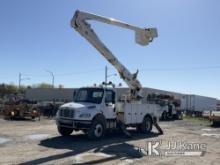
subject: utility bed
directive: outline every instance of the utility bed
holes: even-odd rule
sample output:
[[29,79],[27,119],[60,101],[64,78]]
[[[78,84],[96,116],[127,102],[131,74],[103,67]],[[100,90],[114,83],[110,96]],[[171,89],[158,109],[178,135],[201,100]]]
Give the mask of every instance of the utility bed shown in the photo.
[[142,123],[143,119],[146,115],[150,115],[151,116],[155,119],[158,120],[162,113],[162,110],[160,105],[156,104],[150,104],[144,103],[146,104],[140,103],[125,103],[121,102],[116,104],[116,111],[118,114],[118,119],[124,123],[125,125],[138,124]]

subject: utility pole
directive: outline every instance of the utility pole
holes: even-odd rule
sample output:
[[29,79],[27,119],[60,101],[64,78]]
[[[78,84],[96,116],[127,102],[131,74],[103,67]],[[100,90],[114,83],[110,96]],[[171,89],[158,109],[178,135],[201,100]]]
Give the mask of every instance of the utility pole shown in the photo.
[[19,73],[19,84],[18,88],[20,89],[21,83],[21,73]]
[[114,76],[118,76],[117,75],[116,73],[108,75],[108,68],[106,64],[105,69],[105,87],[107,87],[108,81],[108,77]]
[[22,74],[20,72],[19,74],[19,80],[18,89],[22,88],[21,87],[21,81],[26,80],[30,80],[30,78],[26,77],[27,78],[22,78]]
[[105,69],[105,85],[107,88],[107,84],[108,74],[108,68],[106,64]]
[[55,77],[52,71],[48,70],[44,70],[47,72],[51,75],[52,79],[52,86],[54,89],[54,78],[55,80],[54,76]]

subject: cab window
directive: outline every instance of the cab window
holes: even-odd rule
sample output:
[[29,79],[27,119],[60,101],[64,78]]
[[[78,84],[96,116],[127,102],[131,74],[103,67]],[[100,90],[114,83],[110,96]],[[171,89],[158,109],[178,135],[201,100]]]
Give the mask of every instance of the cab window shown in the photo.
[[115,96],[115,93],[113,91],[107,90],[106,92],[105,99],[105,103],[115,103],[115,98],[114,100]]

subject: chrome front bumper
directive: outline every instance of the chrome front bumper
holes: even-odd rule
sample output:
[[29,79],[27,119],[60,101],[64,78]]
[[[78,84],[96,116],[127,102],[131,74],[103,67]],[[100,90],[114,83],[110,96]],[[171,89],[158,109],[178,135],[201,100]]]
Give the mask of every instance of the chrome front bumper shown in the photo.
[[57,126],[70,128],[77,129],[89,129],[91,125],[92,121],[82,120],[76,120],[68,118],[58,118],[60,119],[56,119],[56,122]]

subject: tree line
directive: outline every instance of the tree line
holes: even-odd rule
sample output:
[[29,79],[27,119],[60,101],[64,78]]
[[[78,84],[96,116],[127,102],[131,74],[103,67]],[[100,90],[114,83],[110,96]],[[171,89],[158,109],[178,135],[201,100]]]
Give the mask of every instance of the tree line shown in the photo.
[[[51,84],[45,83],[34,84],[30,86],[22,86],[18,87],[17,85],[10,83],[12,84],[7,84],[3,83],[1,84],[0,85],[0,97],[2,97],[12,94],[19,93],[24,94],[27,89],[38,88],[53,88],[53,86]],[[58,88],[64,88],[64,86],[63,85],[59,85]]]

